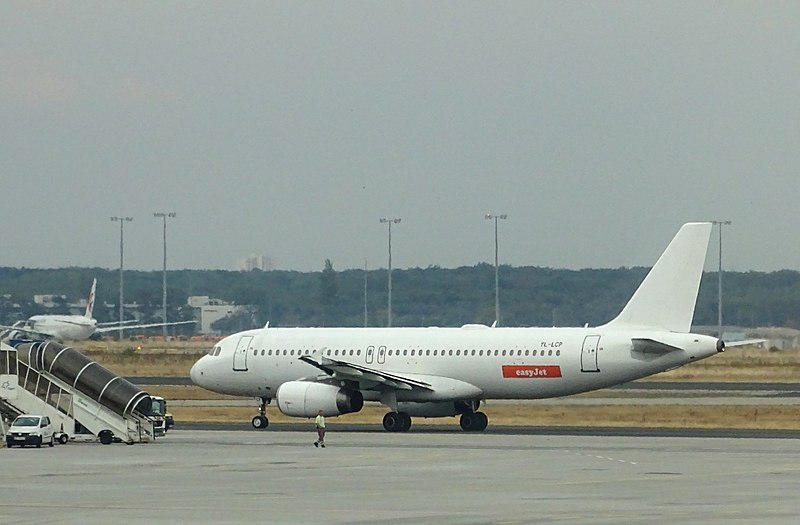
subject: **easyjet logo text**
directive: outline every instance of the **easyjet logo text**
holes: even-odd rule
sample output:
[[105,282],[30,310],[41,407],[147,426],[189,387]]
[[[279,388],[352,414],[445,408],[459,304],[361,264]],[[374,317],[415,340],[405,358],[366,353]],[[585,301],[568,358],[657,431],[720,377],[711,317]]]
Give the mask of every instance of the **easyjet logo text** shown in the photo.
[[557,378],[561,377],[561,371],[560,366],[542,366],[520,365],[502,365],[502,374],[504,378]]

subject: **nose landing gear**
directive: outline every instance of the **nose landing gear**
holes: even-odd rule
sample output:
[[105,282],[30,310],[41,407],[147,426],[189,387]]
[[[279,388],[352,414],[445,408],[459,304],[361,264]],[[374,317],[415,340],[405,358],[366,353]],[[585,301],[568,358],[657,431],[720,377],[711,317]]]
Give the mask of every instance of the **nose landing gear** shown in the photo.
[[259,415],[254,417],[251,422],[253,428],[257,429],[262,430],[267,428],[269,424],[269,420],[266,416],[266,407],[269,403],[271,399],[264,397],[260,397],[261,402],[259,406]]

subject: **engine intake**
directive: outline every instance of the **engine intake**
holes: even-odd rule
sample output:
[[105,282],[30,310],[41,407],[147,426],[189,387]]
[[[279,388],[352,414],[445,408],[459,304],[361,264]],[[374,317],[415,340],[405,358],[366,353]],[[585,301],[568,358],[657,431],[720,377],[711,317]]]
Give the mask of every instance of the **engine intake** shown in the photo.
[[360,411],[363,407],[363,397],[360,391],[343,388],[333,385],[304,381],[292,381],[282,384],[279,388],[276,395],[279,409],[283,414],[294,417],[315,417],[321,409],[324,416],[333,416]]

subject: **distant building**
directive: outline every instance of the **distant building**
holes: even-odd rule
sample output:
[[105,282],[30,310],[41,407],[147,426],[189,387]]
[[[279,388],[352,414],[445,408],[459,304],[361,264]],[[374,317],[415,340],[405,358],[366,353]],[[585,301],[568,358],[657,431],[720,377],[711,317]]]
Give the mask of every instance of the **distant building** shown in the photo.
[[34,303],[41,306],[45,308],[53,308],[58,305],[66,302],[66,295],[46,294],[34,294],[33,299]]
[[190,296],[187,301],[188,305],[195,310],[195,317],[198,321],[198,334],[207,334],[220,335],[217,331],[211,328],[211,325],[218,320],[237,312],[244,308],[243,306],[235,305],[227,303],[219,299],[214,299],[207,296]]
[[272,269],[272,261],[270,257],[263,255],[250,254],[249,256],[236,260],[236,269],[239,271],[250,271],[254,270],[269,271]]

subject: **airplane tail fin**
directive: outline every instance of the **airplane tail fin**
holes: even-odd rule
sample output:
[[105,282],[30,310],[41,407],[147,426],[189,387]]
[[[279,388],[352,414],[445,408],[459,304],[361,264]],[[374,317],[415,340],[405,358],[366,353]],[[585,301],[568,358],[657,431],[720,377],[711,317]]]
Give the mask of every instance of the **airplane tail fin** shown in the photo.
[[712,223],[686,223],[681,228],[618,316],[603,327],[610,328],[657,328],[675,332],[687,333],[690,329],[693,317],[712,227]]
[[91,319],[93,314],[93,309],[95,301],[96,285],[96,277],[93,282],[89,296],[85,313],[85,317]]

